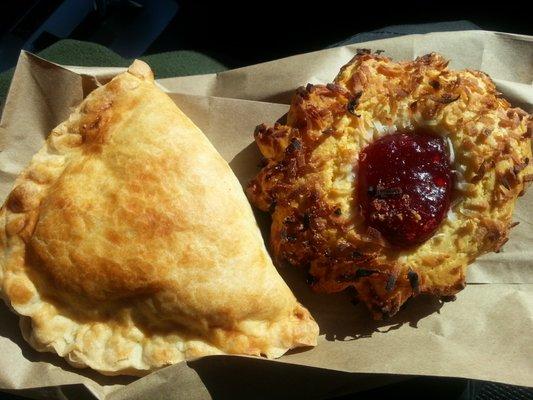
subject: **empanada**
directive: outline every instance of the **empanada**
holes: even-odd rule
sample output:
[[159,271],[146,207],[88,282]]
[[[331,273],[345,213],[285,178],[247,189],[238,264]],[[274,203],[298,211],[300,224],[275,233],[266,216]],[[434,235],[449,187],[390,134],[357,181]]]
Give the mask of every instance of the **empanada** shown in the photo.
[[420,293],[430,293],[445,298],[452,296],[464,287],[466,266],[482,253],[499,250],[508,238],[515,201],[532,179],[531,152],[532,117],[499,96],[493,83],[485,73],[470,70],[456,71],[447,68],[448,62],[435,52],[408,62],[394,62],[387,57],[363,51],[342,68],[334,83],[326,85],[309,85],[298,90],[293,99],[285,125],[259,126],[255,133],[256,142],[266,160],[264,167],[250,184],[248,190],[249,198],[259,209],[272,212],[271,245],[276,258],[308,268],[310,285],[317,291],[338,292],[350,287],[355,289],[356,297],[367,305],[375,318],[394,315],[407,299]]
[[152,72],[144,62],[135,61],[129,69],[90,94],[65,121],[51,132],[45,144],[18,178],[0,213],[2,228],[0,235],[0,294],[21,318],[21,326],[25,339],[38,351],[54,351],[75,366],[87,366],[107,374],[139,374],[196,356],[227,353],[278,357],[292,347],[316,345],[318,327],[306,309],[299,304],[272,264],[250,207],[237,179],[229,167],[203,134],[154,83]]

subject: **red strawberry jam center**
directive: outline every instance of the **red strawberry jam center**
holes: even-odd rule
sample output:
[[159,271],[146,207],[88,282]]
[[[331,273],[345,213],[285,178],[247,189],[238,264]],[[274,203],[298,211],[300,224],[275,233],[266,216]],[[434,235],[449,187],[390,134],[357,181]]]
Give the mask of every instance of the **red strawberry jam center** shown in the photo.
[[425,131],[418,131],[407,133],[397,133],[386,135],[367,146],[360,154],[358,176],[358,194],[364,218],[368,226],[378,230],[390,244],[400,247],[409,247],[424,242],[432,236],[446,215],[450,205],[452,182],[452,174],[446,144],[443,138]]

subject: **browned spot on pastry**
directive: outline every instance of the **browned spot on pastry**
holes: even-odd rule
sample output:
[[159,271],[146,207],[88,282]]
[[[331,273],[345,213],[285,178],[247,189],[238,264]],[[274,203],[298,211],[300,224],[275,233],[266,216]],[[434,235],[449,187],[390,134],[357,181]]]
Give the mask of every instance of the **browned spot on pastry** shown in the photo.
[[523,182],[529,182],[533,181],[533,174],[528,174],[523,176]]
[[417,293],[420,291],[419,284],[419,277],[417,273],[412,270],[409,270],[407,275],[408,277],[409,282],[414,292]]
[[466,283],[464,279],[464,277],[462,277],[462,279],[457,282],[451,289],[457,292],[462,290],[466,287]]
[[7,202],[7,206],[12,212],[19,213],[24,211],[25,209],[24,198],[24,190],[17,187],[13,191],[8,198]]
[[[127,98],[122,97],[120,101],[114,101],[114,95],[113,90],[108,93],[108,99],[103,99],[93,100],[87,103],[85,113],[83,113],[79,123],[79,131],[83,145],[83,149],[85,153],[100,152],[102,146],[108,139],[112,126],[117,126],[127,115],[129,111],[134,109],[141,100],[134,96]],[[115,92],[120,93],[119,84],[112,81],[109,85]],[[121,112],[115,112],[114,109],[121,110]]]
[[526,157],[522,163],[515,164],[513,167],[513,171],[514,175],[517,175],[529,165],[529,158]]
[[437,80],[431,80],[429,83],[432,88],[436,90],[439,90],[441,87],[441,85],[439,81]]
[[8,284],[7,288],[7,293],[12,303],[17,304],[24,304],[28,302],[32,299],[33,295],[31,291],[27,288],[25,284],[16,278]]
[[397,277],[396,275],[392,274],[388,276],[387,282],[385,288],[387,292],[389,292],[393,291],[394,288],[396,283]]
[[487,169],[495,167],[494,166],[494,162],[495,161],[491,160],[489,161],[485,161],[481,164],[476,173],[471,180],[471,183],[475,184],[476,183],[482,180],[482,179],[485,175]]
[[21,184],[13,189],[9,196],[7,200],[7,208],[11,211],[16,213],[20,213],[28,211],[37,207],[39,203],[39,199],[36,190],[25,184]]
[[359,116],[355,113],[355,109],[356,109],[360,99],[362,95],[362,91],[360,91],[354,94],[354,95],[349,101],[347,105],[347,111],[351,114],[357,116]]
[[524,139],[528,139],[532,138],[533,134],[533,119],[530,118],[526,126],[527,126],[526,132],[522,135],[523,140]]
[[106,232],[106,238],[113,243],[119,245],[117,244],[121,244],[124,240],[115,230],[109,229]]

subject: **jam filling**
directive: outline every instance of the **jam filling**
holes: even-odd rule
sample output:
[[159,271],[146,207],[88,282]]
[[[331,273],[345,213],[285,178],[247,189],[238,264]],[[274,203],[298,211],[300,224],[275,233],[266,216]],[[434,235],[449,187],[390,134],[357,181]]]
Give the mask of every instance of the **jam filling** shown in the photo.
[[427,132],[418,130],[414,132],[389,134],[370,144],[360,153],[358,175],[358,195],[364,218],[368,226],[378,230],[390,244],[400,247],[408,247],[422,243],[432,236],[446,215],[450,205],[452,184],[452,173],[446,144],[443,138]]

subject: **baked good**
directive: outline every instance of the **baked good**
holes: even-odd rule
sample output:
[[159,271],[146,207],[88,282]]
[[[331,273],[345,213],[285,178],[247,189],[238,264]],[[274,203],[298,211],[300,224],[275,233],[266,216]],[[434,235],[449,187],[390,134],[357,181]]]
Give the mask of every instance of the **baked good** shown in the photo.
[[277,123],[272,127],[258,126],[255,133],[256,142],[265,159],[264,166],[248,187],[249,198],[260,210],[272,212],[271,247],[276,258],[308,269],[310,285],[317,291],[331,293],[354,287],[356,298],[366,304],[375,318],[394,315],[408,298],[424,292],[448,299],[464,288],[466,266],[483,253],[499,250],[508,239],[515,202],[532,179],[531,154],[532,117],[519,108],[513,108],[499,94],[490,78],[484,72],[469,70],[454,71],[448,68],[448,61],[434,52],[412,61],[394,62],[385,56],[362,51],[343,67],[333,83],[299,88],[293,98],[285,124]]
[[292,347],[316,345],[318,327],[306,309],[299,304],[272,264],[250,207],[237,179],[229,167],[203,134],[154,83],[152,71],[144,62],[135,61],[128,70],[94,91],[74,110],[68,119],[51,132],[45,144],[18,178],[0,213],[0,295],[20,317],[23,336],[37,350],[55,352],[75,366],[87,366],[106,374],[141,374],[188,358],[211,354],[245,354],[278,357]]

